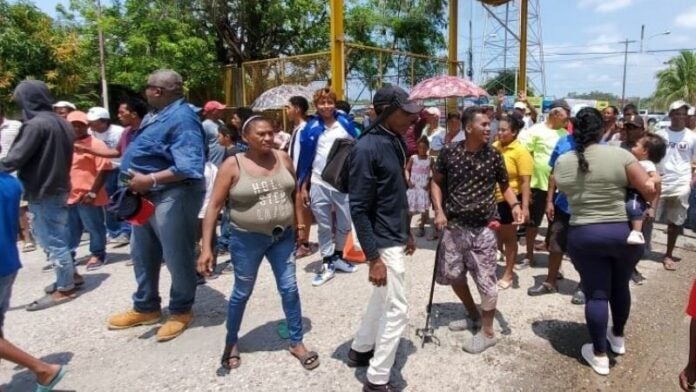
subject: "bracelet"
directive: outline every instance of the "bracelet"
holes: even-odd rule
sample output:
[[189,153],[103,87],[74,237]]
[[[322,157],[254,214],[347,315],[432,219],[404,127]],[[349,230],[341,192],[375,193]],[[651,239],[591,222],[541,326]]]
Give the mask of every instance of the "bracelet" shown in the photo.
[[152,173],[149,174],[149,175],[153,182],[153,185],[150,187],[156,187],[158,185],[157,180],[154,174]]
[[521,206],[521,204],[519,201],[514,203],[510,206],[511,209],[515,207],[516,206]]
[[303,225],[298,225],[296,226],[297,230],[302,230],[306,229],[306,225],[305,225],[301,224]]

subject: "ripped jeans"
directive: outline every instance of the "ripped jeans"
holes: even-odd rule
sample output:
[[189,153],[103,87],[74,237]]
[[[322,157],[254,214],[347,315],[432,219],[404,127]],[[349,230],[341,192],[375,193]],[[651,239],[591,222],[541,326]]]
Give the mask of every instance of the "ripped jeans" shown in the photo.
[[288,228],[277,238],[260,233],[246,232],[231,228],[230,244],[229,248],[235,275],[233,288],[228,307],[226,345],[230,346],[236,344],[238,340],[238,334],[247,302],[253,291],[260,265],[265,256],[269,261],[275,277],[277,288],[281,297],[282,307],[286,317],[291,344],[302,343],[303,335],[301,306],[295,271],[295,234],[293,228]]

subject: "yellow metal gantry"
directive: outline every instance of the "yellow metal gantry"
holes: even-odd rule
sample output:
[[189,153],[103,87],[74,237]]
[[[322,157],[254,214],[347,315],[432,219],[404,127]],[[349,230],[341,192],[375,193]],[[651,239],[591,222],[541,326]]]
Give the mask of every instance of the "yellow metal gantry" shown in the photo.
[[345,99],[345,45],[344,22],[344,0],[330,0],[330,12],[331,16],[330,23],[331,81],[331,86],[339,100]]

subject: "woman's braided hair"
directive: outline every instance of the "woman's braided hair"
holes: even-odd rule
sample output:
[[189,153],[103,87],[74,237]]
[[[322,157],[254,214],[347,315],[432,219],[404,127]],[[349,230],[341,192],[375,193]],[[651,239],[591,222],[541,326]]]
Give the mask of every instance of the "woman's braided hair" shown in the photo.
[[602,115],[596,108],[586,107],[579,111],[573,121],[574,130],[573,135],[576,145],[576,153],[578,160],[579,169],[582,173],[586,173],[590,171],[589,164],[586,159],[584,153],[586,148],[590,145],[597,143],[600,139],[603,133],[603,122]]

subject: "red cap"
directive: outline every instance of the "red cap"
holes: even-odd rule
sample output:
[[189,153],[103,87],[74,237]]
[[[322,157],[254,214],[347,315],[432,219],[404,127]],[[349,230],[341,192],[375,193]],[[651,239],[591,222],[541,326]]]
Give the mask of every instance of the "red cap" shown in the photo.
[[227,107],[225,105],[217,101],[207,101],[203,107],[203,111],[206,112],[210,112],[214,110],[223,110]]
[[133,225],[139,226],[145,224],[153,213],[154,213],[155,207],[153,203],[144,197],[140,197],[140,205],[137,211],[133,216],[126,220]]

